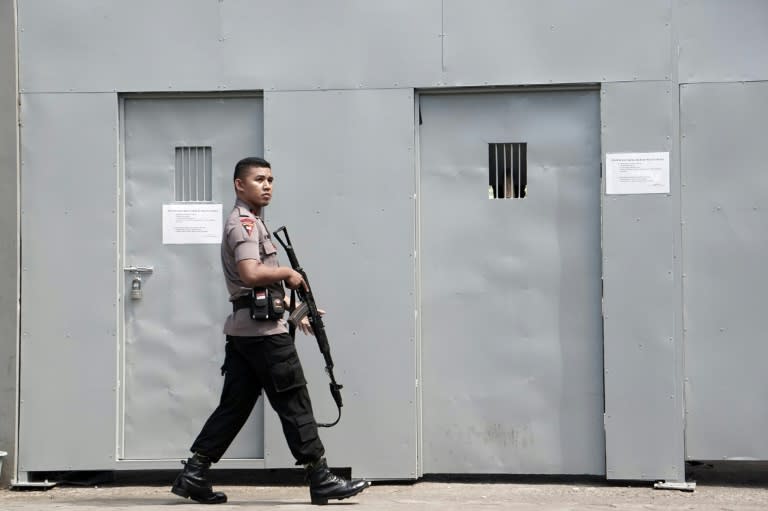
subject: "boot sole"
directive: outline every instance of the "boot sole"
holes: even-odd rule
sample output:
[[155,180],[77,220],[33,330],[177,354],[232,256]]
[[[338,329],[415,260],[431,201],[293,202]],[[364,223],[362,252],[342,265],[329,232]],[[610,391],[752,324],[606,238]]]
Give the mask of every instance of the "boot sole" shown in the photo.
[[330,497],[312,496],[311,494],[311,504],[316,505],[327,505],[329,500],[343,500],[357,495],[367,488],[371,486],[371,482],[367,480],[365,485],[358,489],[343,496]]
[[196,502],[203,504],[218,504],[227,502],[226,497],[223,501],[217,502],[207,502],[199,500],[192,498],[189,492],[185,489],[181,487],[174,486],[171,490],[172,493],[183,498],[187,498]]

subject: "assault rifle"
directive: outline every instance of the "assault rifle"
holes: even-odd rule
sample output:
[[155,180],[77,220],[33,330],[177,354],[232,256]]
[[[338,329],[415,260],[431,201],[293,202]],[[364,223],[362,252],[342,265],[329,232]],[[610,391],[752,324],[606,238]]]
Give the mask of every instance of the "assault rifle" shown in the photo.
[[[317,427],[332,427],[340,421],[342,404],[341,389],[344,387],[336,382],[333,372],[334,364],[331,356],[329,344],[322,317],[318,311],[308,278],[305,271],[300,265],[291,243],[286,227],[282,226],[273,233],[286,252],[293,269],[302,275],[307,288],[300,287],[291,291],[291,299],[290,312],[288,321],[290,326],[290,335],[294,338],[296,329],[303,318],[307,315],[311,327],[325,362],[325,369],[330,379],[329,388],[338,410],[338,418],[332,423],[318,423]],[[296,292],[302,304],[296,308],[295,296]],[[285,241],[280,236],[281,231],[284,235]]]

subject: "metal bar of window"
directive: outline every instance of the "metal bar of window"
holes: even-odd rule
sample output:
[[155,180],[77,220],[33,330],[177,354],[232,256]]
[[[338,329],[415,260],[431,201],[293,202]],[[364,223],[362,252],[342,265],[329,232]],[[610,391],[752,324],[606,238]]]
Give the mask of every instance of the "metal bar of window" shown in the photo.
[[206,197],[208,201],[213,201],[212,192],[213,187],[212,184],[212,148],[208,146],[207,151],[207,169],[206,178],[208,182],[207,193]]
[[192,154],[191,147],[188,146],[186,150],[186,170],[187,168],[186,177],[186,190],[184,200],[189,201],[191,196],[192,188],[192,175],[191,164]]
[[196,147],[195,150],[195,192],[194,201],[200,201],[199,181],[201,173],[201,169],[200,158],[202,150],[202,147]]
[[205,201],[204,182],[206,170],[205,147],[199,147],[200,167],[200,173],[198,176],[198,201]]
[[506,144],[499,144],[499,148],[502,154],[502,164],[499,168],[498,171],[500,178],[501,185],[499,194],[500,198],[506,198],[506,191],[507,187],[506,176],[506,168],[508,160],[506,146]]
[[500,190],[499,173],[499,149],[500,149],[498,144],[495,144],[496,152],[495,171],[496,179],[495,194],[495,198],[499,198],[502,197],[502,191]]
[[513,198],[519,198],[519,144],[517,143],[512,144],[513,158],[512,156],[513,164]]
[[527,143],[522,143],[520,150],[520,191],[521,189],[520,197],[524,198],[527,193]]
[[188,151],[187,147],[183,147],[182,150],[182,192],[181,199],[183,202],[186,198],[187,192],[187,174],[188,170],[187,165],[188,158],[187,157],[187,151]]
[[[493,170],[493,166],[494,144],[488,144],[488,181],[489,191],[493,191],[495,196],[494,183]],[[489,198],[493,198],[490,193],[489,194]]]
[[209,148],[204,146],[203,150],[203,154],[204,170],[202,184],[202,199],[205,201],[209,200],[207,196],[207,178],[209,171],[208,158],[208,154]]
[[195,147],[195,181],[194,201],[200,201],[199,192],[199,177],[201,172],[200,165],[200,159],[201,147]]
[[181,167],[180,156],[180,150],[177,146],[174,152],[175,163],[174,174],[174,189],[173,194],[174,200],[179,201],[179,190],[180,180],[179,171]]
[[506,143],[508,144],[504,144],[504,148],[506,156],[506,161],[504,169],[505,177],[505,187],[504,198],[511,198],[514,184],[512,177],[512,171],[511,171],[513,163],[512,158],[512,144]]

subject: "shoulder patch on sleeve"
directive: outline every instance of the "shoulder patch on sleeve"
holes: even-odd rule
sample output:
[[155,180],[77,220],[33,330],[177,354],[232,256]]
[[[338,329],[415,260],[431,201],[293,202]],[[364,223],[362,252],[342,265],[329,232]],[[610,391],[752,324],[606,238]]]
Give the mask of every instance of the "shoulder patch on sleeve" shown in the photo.
[[254,219],[249,217],[241,217],[240,222],[249,237],[250,237],[254,229],[255,223]]

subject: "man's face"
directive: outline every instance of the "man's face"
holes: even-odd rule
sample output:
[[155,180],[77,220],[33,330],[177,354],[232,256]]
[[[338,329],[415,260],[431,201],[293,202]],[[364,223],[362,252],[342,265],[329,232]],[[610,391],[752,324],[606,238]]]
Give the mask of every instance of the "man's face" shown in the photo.
[[267,206],[271,200],[272,196],[272,186],[273,178],[271,169],[262,167],[250,167],[241,178],[235,179],[235,188],[239,193],[240,197],[253,206],[259,208]]

